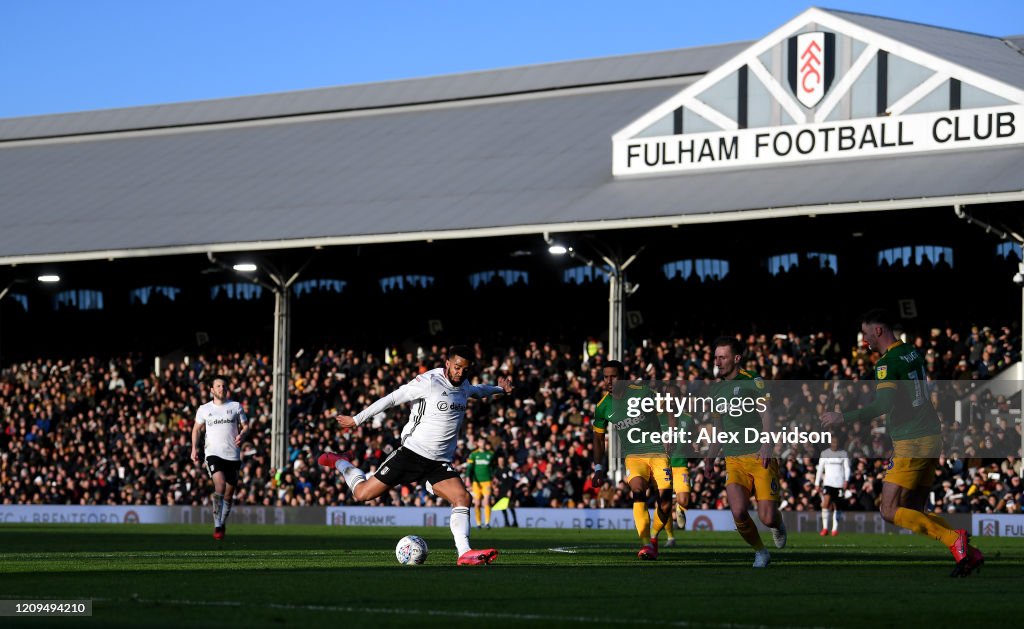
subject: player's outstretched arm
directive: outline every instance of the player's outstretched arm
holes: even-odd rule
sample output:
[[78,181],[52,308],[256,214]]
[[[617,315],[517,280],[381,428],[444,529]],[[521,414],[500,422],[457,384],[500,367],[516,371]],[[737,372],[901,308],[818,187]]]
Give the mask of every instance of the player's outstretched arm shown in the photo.
[[336,419],[343,429],[351,429],[382,413],[391,408],[425,397],[429,392],[429,381],[421,375],[411,382],[402,386],[374,402],[368,407],[354,416],[338,415]]
[[193,427],[192,434],[192,448],[191,457],[194,463],[198,465],[200,462],[199,451],[198,446],[200,433],[205,429],[205,423],[196,422]]
[[[762,430],[767,433],[772,431],[774,427],[774,419],[771,412],[770,403],[766,402],[765,410],[760,413],[762,422]],[[763,468],[768,468],[774,455],[773,446],[770,442],[762,445],[759,451],[759,455]]]
[[480,398],[511,393],[514,389],[514,385],[511,377],[499,377],[497,386],[493,385],[467,385],[466,389],[469,396]]
[[891,409],[895,402],[895,389],[891,383],[881,383],[888,386],[880,386],[876,390],[876,396],[869,404],[860,409],[843,412],[827,412],[821,415],[820,420],[823,427],[827,429],[840,426],[845,422],[852,422],[871,419],[888,413]]
[[819,419],[823,428],[829,429],[841,426],[843,423],[843,415],[841,412],[829,411],[822,414]]
[[[678,420],[674,414],[664,414],[659,417],[659,421],[665,420],[663,421],[666,423],[671,434],[676,434],[678,429]],[[664,446],[665,454],[671,459],[675,444],[671,440],[666,440]]]
[[236,447],[240,447],[243,440],[247,437],[252,425],[252,423],[245,414],[243,411],[240,416],[240,422],[239,431],[234,440],[234,444]]
[[[712,441],[709,445],[704,457],[703,464],[704,468],[703,472],[706,480],[711,480],[713,475],[713,463],[718,457],[721,450],[721,445],[716,441]],[[713,429],[716,434],[721,431],[722,427],[721,417],[712,413],[712,425]]]
[[357,426],[356,419],[352,416],[338,414],[336,417],[337,422],[341,428],[346,430],[351,429]]
[[593,439],[594,472],[592,484],[595,488],[600,489],[607,479],[607,474],[605,461],[606,445],[606,437],[604,432],[594,431]]

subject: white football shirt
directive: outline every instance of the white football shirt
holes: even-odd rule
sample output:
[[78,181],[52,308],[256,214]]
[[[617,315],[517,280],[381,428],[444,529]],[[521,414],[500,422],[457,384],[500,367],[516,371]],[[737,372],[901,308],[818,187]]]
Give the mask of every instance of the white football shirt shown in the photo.
[[219,405],[211,401],[202,405],[197,411],[195,423],[206,424],[205,449],[205,456],[216,456],[226,460],[240,461],[240,448],[235,445],[235,439],[239,433],[241,423],[249,423],[240,404],[234,401],[230,401]]
[[826,449],[821,454],[819,460],[815,477],[815,486],[821,486],[824,477],[824,486],[842,489],[850,475],[850,465],[847,452],[842,450],[834,451]]
[[445,376],[443,368],[438,368],[419,375],[412,381],[377,401],[354,417],[357,424],[361,424],[394,406],[412,402],[410,417],[403,429],[401,438],[404,447],[430,460],[452,462],[457,445],[457,437],[465,415],[468,397],[480,398],[504,392],[501,387],[489,385],[472,385],[464,382],[458,387],[451,384]]

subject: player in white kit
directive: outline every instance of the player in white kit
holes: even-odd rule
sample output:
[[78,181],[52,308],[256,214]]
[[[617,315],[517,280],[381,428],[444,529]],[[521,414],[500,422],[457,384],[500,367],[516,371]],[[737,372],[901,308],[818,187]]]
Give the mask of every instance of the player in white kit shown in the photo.
[[337,419],[342,428],[350,429],[363,424],[391,407],[412,402],[410,417],[401,434],[402,445],[381,463],[376,473],[368,478],[364,472],[336,453],[324,453],[319,458],[319,465],[341,472],[355,499],[362,502],[375,499],[397,485],[426,481],[429,491],[453,504],[450,525],[458,553],[458,565],[478,565],[491,563],[499,553],[496,549],[472,550],[469,543],[470,525],[469,510],[473,500],[459,474],[452,465],[459,432],[465,416],[467,399],[511,392],[513,387],[511,378],[498,378],[498,385],[471,385],[465,382],[474,355],[467,346],[454,346],[449,349],[445,366],[423,373],[354,416],[339,415]]
[[832,522],[831,536],[838,536],[838,515],[841,492],[846,489],[848,480],[850,476],[850,464],[847,452],[843,450],[837,450],[837,445],[834,439],[827,449],[821,452],[815,476],[815,486],[819,487],[822,498],[821,508],[822,514],[822,527],[820,535],[824,536],[828,535],[828,522],[831,508]]
[[192,460],[198,465],[200,461],[199,448],[199,434],[205,430],[205,452],[206,468],[214,483],[213,505],[215,529],[213,539],[222,540],[225,534],[225,523],[231,510],[231,502],[237,481],[237,476],[240,465],[240,446],[244,435],[248,432],[249,422],[240,403],[227,400],[227,387],[225,378],[216,377],[211,384],[211,393],[213,400],[199,407],[192,432]]

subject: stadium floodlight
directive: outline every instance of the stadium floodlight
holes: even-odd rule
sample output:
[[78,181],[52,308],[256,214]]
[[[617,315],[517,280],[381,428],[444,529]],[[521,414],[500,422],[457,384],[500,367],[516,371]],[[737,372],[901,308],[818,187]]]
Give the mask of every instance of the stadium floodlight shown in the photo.
[[548,246],[548,250],[550,254],[559,256],[567,254],[573,254],[573,249],[553,239],[549,232],[544,232],[543,237]]
[[[976,218],[965,211],[965,207],[957,203],[954,207],[955,215],[969,224],[982,228],[986,234],[995,233],[999,239],[1016,242],[1018,246],[1024,246],[1024,236],[1011,229],[1001,229]],[[1012,280],[1015,285],[1024,288],[1024,262],[1020,262],[1017,273],[1012,276]],[[1017,383],[1022,386],[1021,392],[1024,396],[1024,360],[1017,362],[1018,370]],[[1021,321],[1024,326],[1024,292],[1022,292],[1022,308]],[[1024,452],[1024,431],[1021,435],[1022,452]],[[1022,351],[1024,351],[1024,336],[1021,340]]]
[[[0,290],[0,300],[3,300],[13,287],[18,284],[28,283],[32,280],[23,277],[21,278],[16,278],[12,280]],[[41,283],[52,284],[60,281],[60,276],[56,274],[43,274],[36,277],[37,281]]]
[[[27,277],[21,277],[10,280],[7,284],[0,287],[0,301],[2,301],[10,292],[13,287],[18,284],[26,284],[31,282],[31,279]],[[38,282],[48,284],[53,284],[60,281],[60,276],[56,274],[43,274],[36,277]]]
[[[640,285],[626,282],[625,271],[645,248],[643,246],[623,262],[620,254],[604,251],[597,243],[591,242],[589,248],[596,251],[606,266],[596,268],[607,277],[609,288],[609,340],[607,356],[618,358],[622,357],[625,343],[624,324],[624,304],[625,298],[635,293]],[[551,255],[567,255],[591,268],[595,268],[595,262],[572,247],[568,247],[553,239],[549,232],[544,232],[543,237]],[[619,459],[621,447],[614,435],[609,444],[608,454],[609,458],[609,473],[616,479],[621,478],[621,465]]]
[[287,463],[288,446],[287,435],[287,398],[290,351],[291,310],[290,301],[292,292],[291,287],[312,260],[312,256],[289,276],[277,268],[269,260],[260,259],[260,265],[250,262],[240,262],[230,266],[216,257],[213,252],[207,252],[208,260],[224,271],[231,270],[238,273],[256,273],[248,279],[273,293],[275,299],[272,364],[272,375],[273,379],[271,409],[271,467],[276,470],[284,469]]

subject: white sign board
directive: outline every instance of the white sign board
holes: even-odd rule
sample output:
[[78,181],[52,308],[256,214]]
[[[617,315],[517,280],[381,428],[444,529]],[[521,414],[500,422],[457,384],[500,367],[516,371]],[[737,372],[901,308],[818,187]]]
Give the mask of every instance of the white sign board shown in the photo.
[[125,524],[142,523],[147,524],[175,522],[171,508],[160,506],[106,506],[90,505],[86,506],[66,505],[0,505],[0,523],[36,523]]
[[1009,105],[999,107],[848,120],[821,123],[639,138],[613,139],[613,174],[617,176],[646,174],[690,172],[729,167],[742,167],[835,159],[877,157],[915,153],[997,147],[1024,143],[1024,105]]

